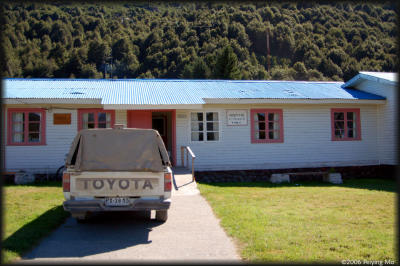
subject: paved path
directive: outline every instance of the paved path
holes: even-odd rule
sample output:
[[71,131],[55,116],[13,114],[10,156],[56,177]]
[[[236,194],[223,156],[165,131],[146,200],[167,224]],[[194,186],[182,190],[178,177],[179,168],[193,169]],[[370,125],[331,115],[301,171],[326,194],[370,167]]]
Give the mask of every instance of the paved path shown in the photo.
[[71,262],[111,263],[130,262],[198,262],[215,261],[233,263],[240,262],[240,258],[237,254],[234,244],[219,225],[218,221],[207,202],[200,195],[195,182],[191,182],[191,174],[185,174],[177,168],[175,175],[178,191],[173,190],[172,202],[167,222],[161,223],[154,220],[145,220],[133,214],[121,213],[110,213],[98,216],[86,223],[77,223],[75,219],[70,218],[38,246],[18,262],[25,263],[49,263],[59,261],[70,263]]

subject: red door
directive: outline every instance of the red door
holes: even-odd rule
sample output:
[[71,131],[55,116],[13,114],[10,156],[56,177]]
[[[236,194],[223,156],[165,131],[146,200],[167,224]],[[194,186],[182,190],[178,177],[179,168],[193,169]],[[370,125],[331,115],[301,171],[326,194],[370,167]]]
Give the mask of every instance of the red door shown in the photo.
[[176,115],[176,111],[174,110],[128,110],[127,113],[127,127],[129,128],[133,128],[152,129],[153,125],[152,116],[152,112],[155,111],[166,111],[171,112],[172,116],[172,129],[171,136],[165,135],[165,139],[164,137],[163,139],[165,143],[168,137],[172,137],[172,158],[173,165],[175,165],[176,159],[176,125],[176,121],[175,117]]
[[152,111],[144,110],[128,110],[127,116],[127,123],[128,128],[137,128],[148,129],[152,129]]

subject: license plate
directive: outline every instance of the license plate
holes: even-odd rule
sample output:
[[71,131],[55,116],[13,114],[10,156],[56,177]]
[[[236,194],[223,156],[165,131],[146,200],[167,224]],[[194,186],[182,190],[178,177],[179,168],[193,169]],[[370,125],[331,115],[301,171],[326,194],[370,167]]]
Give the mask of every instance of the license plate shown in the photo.
[[126,206],[130,204],[130,202],[128,198],[119,198],[116,197],[112,198],[105,198],[105,202],[104,202],[106,206]]

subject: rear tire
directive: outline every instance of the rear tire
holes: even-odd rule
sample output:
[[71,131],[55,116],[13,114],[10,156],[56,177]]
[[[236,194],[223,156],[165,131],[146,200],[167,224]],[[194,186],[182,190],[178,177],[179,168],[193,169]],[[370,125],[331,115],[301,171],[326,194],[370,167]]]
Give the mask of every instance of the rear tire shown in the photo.
[[157,210],[156,213],[156,217],[155,217],[157,221],[164,222],[168,219],[168,210]]

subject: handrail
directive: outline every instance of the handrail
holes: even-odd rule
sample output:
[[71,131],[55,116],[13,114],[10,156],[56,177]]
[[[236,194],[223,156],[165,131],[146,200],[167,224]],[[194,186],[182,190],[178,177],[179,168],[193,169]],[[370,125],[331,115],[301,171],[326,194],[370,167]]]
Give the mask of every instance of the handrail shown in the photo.
[[187,151],[186,154],[186,167],[190,166],[189,165],[189,153],[191,157],[192,167],[192,177],[193,181],[195,180],[194,173],[194,161],[196,157],[193,152],[189,146],[181,146],[181,163],[183,167],[185,167],[184,160],[184,156],[185,150]]
[[196,158],[196,157],[189,146],[186,147],[186,148],[189,153],[190,154],[192,158]]

